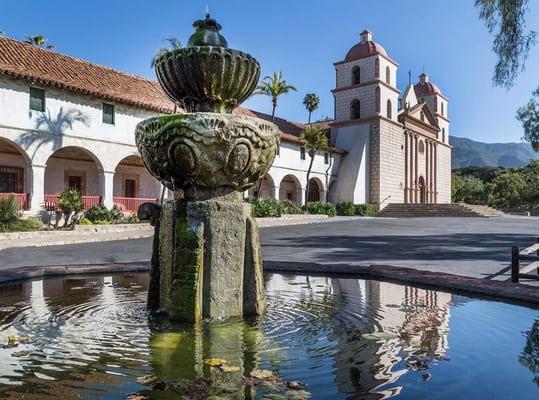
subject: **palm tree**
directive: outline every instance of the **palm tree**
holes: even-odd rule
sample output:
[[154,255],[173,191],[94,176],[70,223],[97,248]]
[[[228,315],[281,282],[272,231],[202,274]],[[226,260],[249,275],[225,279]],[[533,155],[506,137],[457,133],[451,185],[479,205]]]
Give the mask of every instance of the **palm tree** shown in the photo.
[[311,121],[311,115],[313,111],[314,111],[319,108],[320,102],[320,98],[314,93],[309,93],[307,94],[306,94],[303,100],[303,104],[304,104],[309,114],[308,117],[308,123],[312,122]]
[[327,129],[322,125],[308,125],[302,132],[299,137],[305,142],[304,146],[308,149],[308,153],[310,157],[310,162],[307,173],[307,181],[305,203],[308,199],[310,180],[310,175],[315,155],[319,151],[324,151],[328,150],[329,146],[327,134]]
[[182,48],[182,46],[180,40],[172,36],[168,36],[162,39],[165,41],[169,42],[170,46],[170,48],[164,47],[158,50],[156,54],[154,56],[151,61],[151,67],[154,68],[157,60],[159,57],[167,52],[172,49],[177,49]]
[[54,47],[56,46],[47,44],[48,40],[42,35],[30,35],[26,34],[25,37],[24,43],[26,43],[39,47],[50,49],[54,49]]
[[282,71],[277,71],[271,76],[267,76],[262,80],[259,83],[255,90],[254,94],[261,94],[266,95],[272,98],[272,122],[274,122],[275,116],[275,112],[277,105],[278,98],[280,95],[288,93],[292,91],[296,91],[296,88],[294,86],[290,85],[284,80],[282,75]]

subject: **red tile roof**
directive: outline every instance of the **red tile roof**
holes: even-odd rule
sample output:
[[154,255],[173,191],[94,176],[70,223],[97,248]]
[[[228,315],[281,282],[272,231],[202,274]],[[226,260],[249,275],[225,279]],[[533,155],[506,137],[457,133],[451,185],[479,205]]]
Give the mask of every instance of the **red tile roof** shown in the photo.
[[419,99],[432,94],[437,94],[442,95],[442,93],[440,89],[434,84],[430,82],[421,82],[414,85],[414,91],[417,98]]
[[55,87],[60,89],[82,94],[91,95],[104,99],[159,112],[170,112],[174,111],[174,105],[163,92],[157,82],[102,66],[8,38],[0,38],[0,75],[6,76],[27,81],[33,84],[49,87]]
[[[10,38],[0,37],[0,76],[6,76],[13,79],[19,79],[38,86],[51,87],[85,95],[91,95],[106,100],[162,113],[170,113],[174,111],[174,103],[165,95],[158,82],[95,64],[73,57],[64,55],[57,52],[21,42]],[[281,131],[281,140],[301,144],[302,140],[298,137],[304,125],[279,118],[275,118],[275,122]],[[272,116],[240,107],[234,111],[239,114],[248,115],[270,120]]]

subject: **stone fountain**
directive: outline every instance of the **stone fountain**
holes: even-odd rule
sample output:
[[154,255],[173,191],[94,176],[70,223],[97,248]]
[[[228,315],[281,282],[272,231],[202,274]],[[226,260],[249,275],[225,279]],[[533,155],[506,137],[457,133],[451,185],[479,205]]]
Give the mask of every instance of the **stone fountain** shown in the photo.
[[174,199],[162,205],[146,203],[139,208],[139,218],[152,221],[155,230],[148,302],[149,309],[165,311],[172,320],[187,321],[257,315],[265,310],[265,298],[262,262],[258,228],[251,214],[251,206],[244,201],[243,192],[264,176],[272,165],[279,143],[279,134],[276,125],[264,120],[232,114],[233,110],[251,95],[259,79],[260,67],[256,59],[246,53],[228,48],[226,39],[219,33],[221,26],[207,14],[205,19],[194,22],[195,33],[189,38],[187,47],[160,52],[154,63],[159,82],[166,94],[186,112],[147,119],[136,126],[136,142],[148,171],[174,193]]

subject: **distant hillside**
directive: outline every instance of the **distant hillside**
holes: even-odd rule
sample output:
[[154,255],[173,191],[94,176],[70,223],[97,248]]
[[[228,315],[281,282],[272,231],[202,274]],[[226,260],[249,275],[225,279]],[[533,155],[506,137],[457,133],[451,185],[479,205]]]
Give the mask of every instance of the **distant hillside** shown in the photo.
[[539,153],[534,152],[529,143],[486,143],[474,141],[470,139],[450,136],[450,143],[453,147],[452,152],[452,168],[454,169],[469,166],[492,166],[515,167],[520,167],[528,164],[530,159],[539,159]]

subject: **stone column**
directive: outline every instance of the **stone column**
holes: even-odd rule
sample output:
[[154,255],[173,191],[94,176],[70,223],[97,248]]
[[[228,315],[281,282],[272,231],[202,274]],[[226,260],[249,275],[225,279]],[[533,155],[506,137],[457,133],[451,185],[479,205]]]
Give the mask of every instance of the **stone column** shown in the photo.
[[408,149],[408,132],[406,131],[404,132],[405,140],[405,153],[404,157],[405,161],[405,176],[404,203],[408,203],[409,188],[408,185],[408,170],[409,166],[408,157],[409,152]]
[[414,202],[417,203],[418,201],[418,136],[414,134],[414,153],[415,157],[414,166]]
[[437,180],[437,146],[435,143],[434,148],[434,197],[435,195],[434,200],[436,202],[438,201]]
[[305,204],[306,194],[306,189],[302,187],[298,190],[299,198],[298,200],[300,205],[301,205]]
[[434,195],[434,191],[433,182],[434,178],[433,167],[434,166],[433,157],[434,152],[433,151],[434,145],[431,141],[429,149],[430,153],[430,192],[431,202],[435,203]]
[[28,188],[30,196],[30,212],[33,214],[38,214],[41,210],[44,203],[44,191],[45,171],[46,165],[31,165],[31,186]]
[[103,203],[103,205],[109,209],[113,207],[113,184],[115,171],[102,171],[100,174],[100,191]]
[[279,196],[280,186],[274,186],[273,189],[273,197],[275,200],[279,200]]
[[430,174],[429,161],[430,157],[429,156],[430,141],[429,140],[425,140],[425,190],[426,194],[425,199],[426,203],[430,203],[430,193],[429,189],[430,179],[429,172]]

